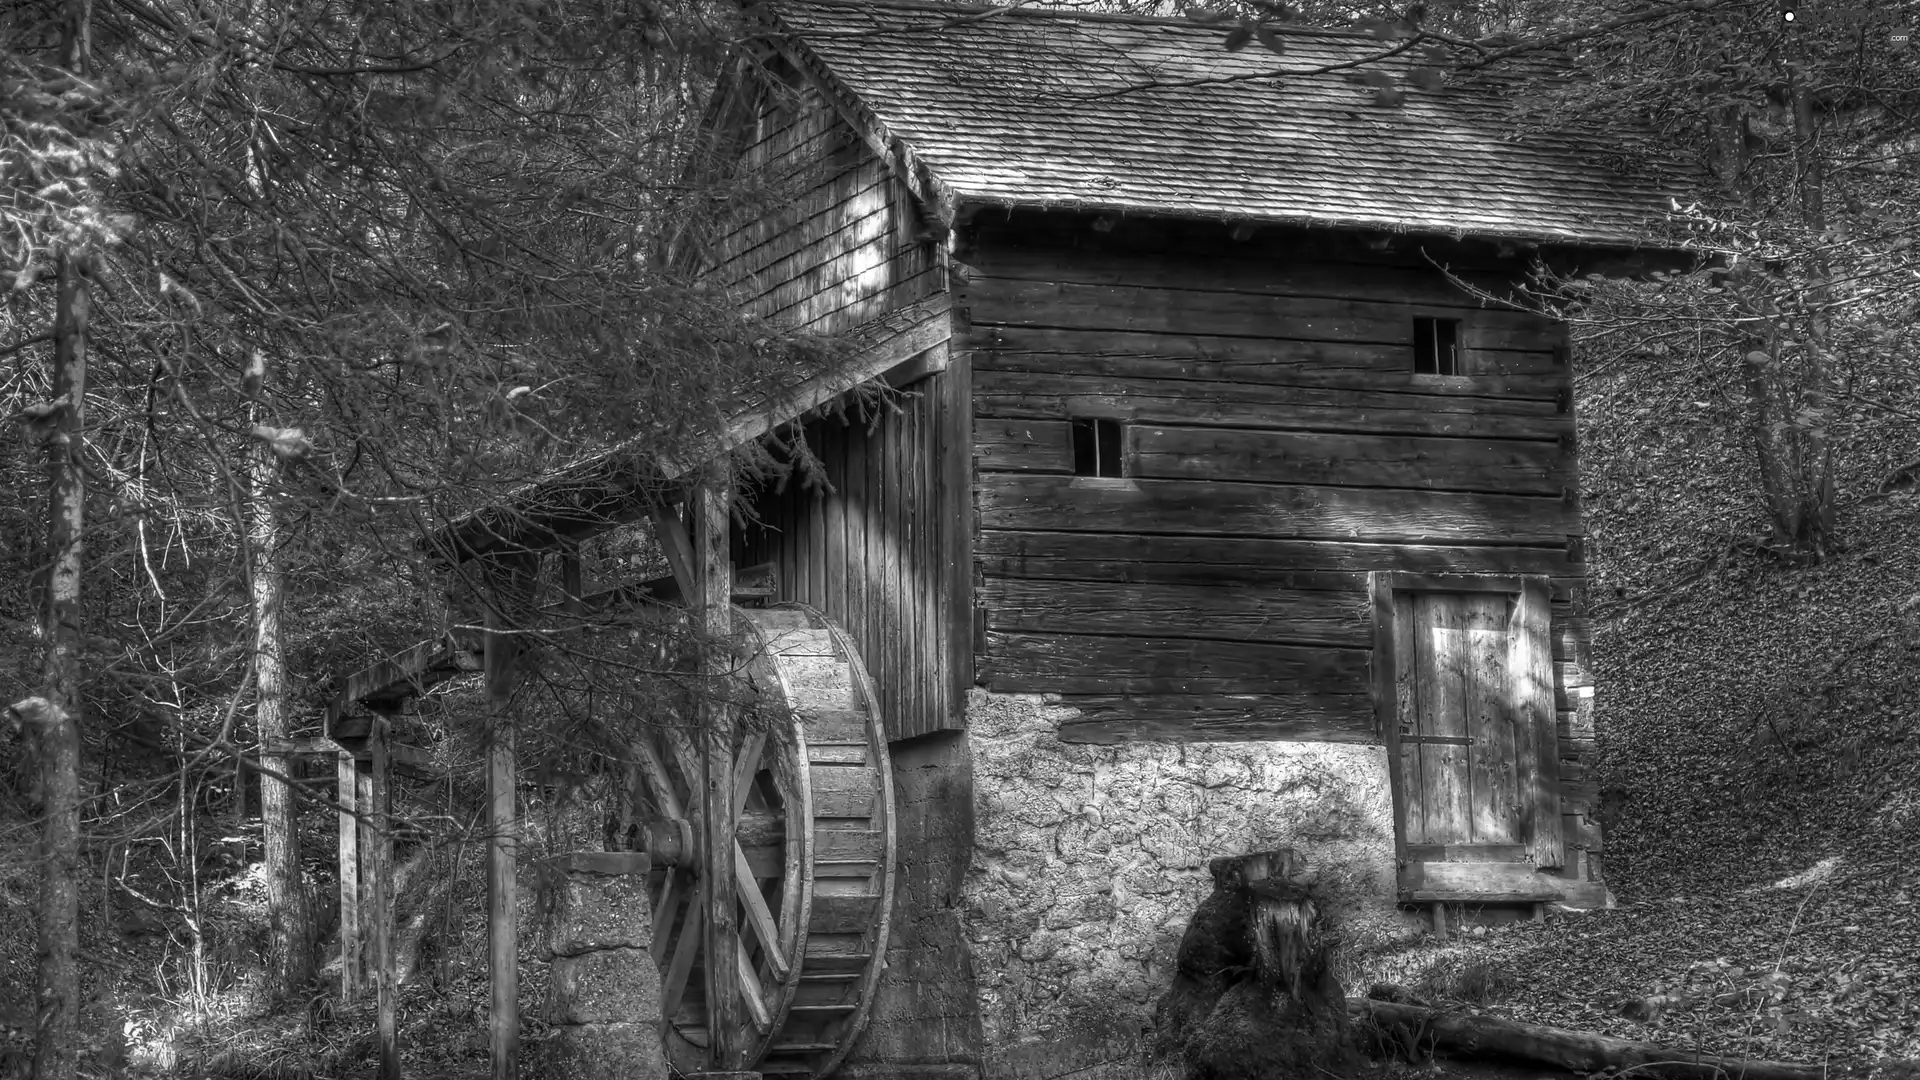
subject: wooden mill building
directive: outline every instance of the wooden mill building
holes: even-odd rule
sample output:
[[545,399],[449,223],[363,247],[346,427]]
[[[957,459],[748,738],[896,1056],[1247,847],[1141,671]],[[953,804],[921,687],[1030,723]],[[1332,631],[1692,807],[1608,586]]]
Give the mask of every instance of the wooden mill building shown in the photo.
[[[1362,914],[1566,903],[1608,903],[1589,766],[1595,736],[1582,593],[1586,573],[1568,334],[1556,321],[1498,302],[1537,263],[1586,274],[1676,265],[1679,252],[1646,239],[1668,205],[1668,190],[1614,170],[1618,143],[1520,130],[1511,96],[1525,69],[1410,86],[1406,55],[1349,68],[1395,48],[1370,34],[1280,27],[1285,50],[1222,47],[1228,28],[1181,20],[860,0],[780,0],[751,13],[757,33],[713,116],[730,161],[786,193],[778,208],[707,238],[706,272],[758,315],[857,342],[856,361],[828,387],[737,431],[805,437],[827,481],[740,491],[752,513],[725,538],[735,567],[769,566],[771,601],[806,604],[837,626],[867,672],[892,771],[892,918],[846,1071],[890,1075],[1033,1077],[1094,1068],[1136,1041],[1211,855],[1295,845]],[[898,390],[885,406],[823,415],[808,408],[862,380]],[[1364,72],[1399,80],[1385,94]]]

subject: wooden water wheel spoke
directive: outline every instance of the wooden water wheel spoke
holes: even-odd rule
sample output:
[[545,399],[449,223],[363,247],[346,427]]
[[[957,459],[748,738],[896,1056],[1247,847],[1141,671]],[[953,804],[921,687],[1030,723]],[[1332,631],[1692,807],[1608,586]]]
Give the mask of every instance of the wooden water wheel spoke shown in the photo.
[[755,966],[749,959],[745,942],[740,942],[736,950],[736,960],[737,976],[743,999],[747,1007],[749,1016],[756,1028],[764,1035],[773,1031],[774,1020]]
[[644,737],[636,741],[634,748],[642,774],[642,778],[656,802],[656,809],[669,818],[684,819],[687,815],[679,793],[674,789],[665,766],[651,740]]
[[737,819],[746,807],[749,795],[753,793],[755,776],[759,769],[761,759],[768,737],[763,731],[748,735],[743,750],[736,758],[734,766],[733,786],[734,794],[733,814]]
[[652,926],[656,929],[649,949],[655,964],[660,964],[666,957],[668,947],[674,940],[666,931],[685,883],[685,876],[675,868],[668,868],[663,878],[653,908]]
[[698,816],[701,801],[691,795],[701,789],[701,781],[704,774],[699,753],[685,734],[677,729],[669,727],[662,730],[661,735],[668,748],[671,759],[677,766],[681,775],[685,780],[689,796],[684,806],[690,815]]
[[747,916],[742,925],[751,929],[760,942],[763,952],[776,977],[784,979],[788,975],[789,964],[779,939],[779,930],[774,916],[761,892],[743,849],[735,842],[735,885]]
[[669,1024],[677,1013],[698,953],[702,935],[703,910],[696,893],[687,907],[687,915],[673,948],[670,962],[663,977],[662,992],[662,1014]]
[[[736,612],[736,625],[748,631],[753,658],[743,675],[760,699],[748,720],[735,719],[731,742],[733,852],[730,883],[708,880],[699,815],[704,804],[706,735],[665,728],[638,746],[639,798],[650,814],[641,830],[652,858],[653,957],[662,967],[663,1032],[671,1062],[684,1073],[709,1068],[710,1045],[729,1041],[747,1049],[747,1064],[767,1074],[815,1080],[832,1072],[860,1033],[883,958],[891,896],[893,848],[890,765],[874,694],[852,643],[816,611],[798,607]],[[705,927],[716,888],[732,903],[739,930],[724,960],[706,956]],[[739,1027],[727,1041],[715,1038],[708,988],[716,961],[725,967]]]

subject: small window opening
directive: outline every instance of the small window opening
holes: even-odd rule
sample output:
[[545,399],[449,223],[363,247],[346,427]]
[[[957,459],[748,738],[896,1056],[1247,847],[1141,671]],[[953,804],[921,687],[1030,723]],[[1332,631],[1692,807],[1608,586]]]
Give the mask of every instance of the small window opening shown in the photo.
[[1414,321],[1414,372],[1424,374],[1453,375],[1459,374],[1459,320],[1417,317]]
[[1079,418],[1072,420],[1072,433],[1074,457],[1074,473],[1079,476],[1122,477],[1122,424],[1114,419]]

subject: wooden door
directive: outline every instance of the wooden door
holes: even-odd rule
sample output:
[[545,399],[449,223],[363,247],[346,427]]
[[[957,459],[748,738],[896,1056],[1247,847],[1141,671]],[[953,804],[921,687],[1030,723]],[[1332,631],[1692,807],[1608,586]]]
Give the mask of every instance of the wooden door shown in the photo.
[[1405,795],[1403,828],[1409,859],[1427,861],[1518,861],[1523,857],[1532,798],[1521,786],[1519,754],[1534,752],[1526,718],[1517,715],[1510,663],[1518,595],[1494,592],[1411,592],[1395,596],[1396,657],[1401,785]]

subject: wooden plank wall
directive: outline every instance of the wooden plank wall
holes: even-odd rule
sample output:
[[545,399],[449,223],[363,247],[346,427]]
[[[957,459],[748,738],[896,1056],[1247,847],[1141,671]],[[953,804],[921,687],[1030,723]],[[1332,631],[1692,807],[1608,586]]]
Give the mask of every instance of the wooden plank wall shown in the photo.
[[758,102],[754,133],[746,142],[740,168],[759,177],[772,199],[764,211],[725,228],[710,246],[714,276],[756,314],[820,333],[839,333],[876,315],[940,291],[942,281],[933,243],[920,242],[918,220],[904,188],[883,162],[811,87],[801,90],[759,87]]
[[[805,487],[800,478],[744,496],[758,523],[735,531],[735,558],[738,565],[775,564],[778,599],[812,604],[846,627],[860,645],[895,740],[961,725],[960,699],[971,678],[970,640],[961,632],[972,608],[967,597],[967,376],[964,359],[906,389],[908,393],[873,414],[807,420],[803,436],[824,471],[825,488]],[[910,196],[888,167],[814,90],[762,86],[741,167],[755,172],[777,196],[768,212],[740,220],[713,243],[713,274],[756,314],[819,333],[838,334],[945,290],[944,268],[935,237],[926,233]]]
[[[975,660],[980,683],[995,691],[1056,693],[1084,714],[1060,733],[1068,740],[1297,739],[1376,742],[1368,686],[1371,646],[1367,570],[1551,575],[1553,622],[1569,839],[1585,835],[1592,729],[1584,621],[1574,617],[1585,574],[1564,328],[1525,313],[1484,308],[1426,263],[1368,255],[1359,244],[1250,245],[1150,242],[1049,233],[1016,220],[977,228],[958,256],[954,302],[971,317],[978,511],[977,598],[986,629]],[[1068,419],[1080,415],[1126,421],[1127,477],[1073,477]],[[1415,315],[1461,319],[1468,376],[1415,375],[1410,369]]]
[[950,369],[911,386],[908,393],[872,412],[815,420],[804,428],[807,445],[820,463],[829,490],[803,486],[798,476],[749,496],[760,521],[739,531],[735,557],[739,565],[774,564],[780,598],[814,605],[842,624],[858,642],[881,701],[889,738],[900,739],[963,726],[964,689],[971,683],[971,641],[963,631],[970,608],[966,588],[966,517],[970,512],[963,458],[955,458],[956,441],[942,433],[965,428],[964,368]]

